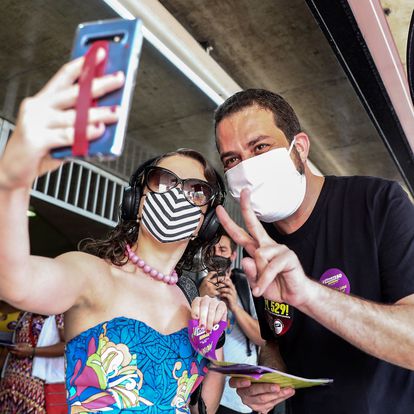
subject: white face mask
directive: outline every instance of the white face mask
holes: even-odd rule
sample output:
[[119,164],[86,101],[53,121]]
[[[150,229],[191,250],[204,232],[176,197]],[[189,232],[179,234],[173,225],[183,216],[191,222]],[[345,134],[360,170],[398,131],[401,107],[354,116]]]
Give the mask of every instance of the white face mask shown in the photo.
[[299,207],[304,199],[306,188],[306,179],[305,175],[298,172],[290,155],[291,150],[294,144],[294,139],[288,151],[286,148],[278,148],[248,159],[243,161],[225,173],[231,195],[239,202],[241,190],[245,188],[250,189],[250,199],[251,205],[256,215],[261,221],[269,223],[285,219],[293,214]]

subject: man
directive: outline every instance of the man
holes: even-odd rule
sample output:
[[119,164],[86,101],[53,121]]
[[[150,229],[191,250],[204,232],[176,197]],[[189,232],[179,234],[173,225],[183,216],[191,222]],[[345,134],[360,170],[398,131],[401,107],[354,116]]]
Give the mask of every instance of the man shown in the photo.
[[311,378],[334,378],[332,385],[301,390],[283,389],[274,384],[252,384],[245,380],[230,380],[244,402],[255,410],[266,413],[275,405],[286,399],[289,413],[348,414],[404,414],[412,412],[414,405],[414,333],[414,209],[407,196],[397,183],[370,177],[321,177],[313,174],[307,164],[310,145],[309,138],[302,130],[293,109],[281,96],[268,91],[252,89],[237,93],[219,107],[214,115],[217,145],[231,193],[240,201],[242,212],[249,234],[235,224],[221,207],[217,211],[220,220],[230,236],[245,248],[250,257],[243,260],[243,266],[256,298],[256,307],[263,337],[268,341],[263,350],[262,364],[283,368],[285,363],[288,373]]
[[[201,281],[199,286],[200,296],[206,295],[219,298],[225,301],[228,307],[228,323],[226,333],[226,341],[223,348],[225,361],[238,362],[252,364],[257,364],[257,351],[256,346],[263,346],[264,342],[260,335],[260,330],[249,286],[245,275],[238,269],[229,269],[237,256],[236,243],[225,233],[214,247],[215,260],[219,269],[225,269],[224,272],[211,271]],[[223,393],[217,413],[221,414],[244,413],[251,413],[252,411],[249,407],[243,404],[235,389],[230,387],[226,378]]]

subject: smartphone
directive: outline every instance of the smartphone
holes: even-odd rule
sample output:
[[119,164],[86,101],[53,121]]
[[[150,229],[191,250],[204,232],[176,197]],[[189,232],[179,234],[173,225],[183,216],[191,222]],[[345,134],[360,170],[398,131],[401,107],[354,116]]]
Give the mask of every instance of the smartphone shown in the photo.
[[104,96],[98,100],[96,106],[108,106],[121,105],[120,117],[117,123],[106,126],[103,136],[93,141],[89,141],[88,153],[84,156],[73,156],[72,147],[64,147],[51,150],[52,157],[60,159],[75,158],[82,158],[89,159],[93,158],[106,159],[111,159],[121,155],[126,132],[128,118],[142,46],[143,37],[142,32],[142,21],[138,19],[131,20],[119,19],[112,19],[79,24],[77,28],[71,55],[72,59],[85,55],[93,43],[97,41],[103,41],[108,42],[108,56],[104,74],[114,73],[118,71],[125,72],[125,82],[122,88]]

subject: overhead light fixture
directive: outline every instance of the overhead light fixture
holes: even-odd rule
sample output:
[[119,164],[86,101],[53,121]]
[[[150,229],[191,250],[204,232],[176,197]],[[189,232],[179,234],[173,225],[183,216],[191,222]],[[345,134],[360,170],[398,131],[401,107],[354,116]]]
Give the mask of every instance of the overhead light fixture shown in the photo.
[[[115,0],[102,0],[124,19],[143,18],[143,36],[149,42],[176,67],[214,102],[219,106],[229,96],[241,89],[227,73],[220,67],[188,32],[159,4],[152,3],[148,5],[145,1],[135,1],[131,2]],[[159,38],[161,33],[163,39]]]

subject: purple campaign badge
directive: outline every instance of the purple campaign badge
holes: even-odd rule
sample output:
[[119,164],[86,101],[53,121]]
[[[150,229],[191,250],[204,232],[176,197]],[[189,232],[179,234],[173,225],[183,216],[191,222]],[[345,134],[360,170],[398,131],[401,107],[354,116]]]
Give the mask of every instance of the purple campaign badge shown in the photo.
[[205,357],[211,359],[217,360],[215,353],[217,343],[221,335],[225,329],[227,325],[227,321],[221,321],[217,324],[213,326],[212,332],[207,332],[205,327],[199,327],[199,321],[193,319],[188,322],[189,339],[194,349]]
[[350,283],[347,277],[344,272],[339,269],[335,268],[330,268],[322,274],[319,280],[324,285],[349,295],[350,291]]

